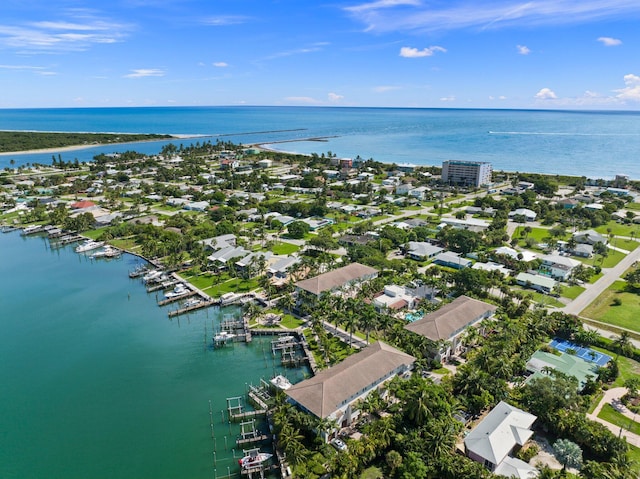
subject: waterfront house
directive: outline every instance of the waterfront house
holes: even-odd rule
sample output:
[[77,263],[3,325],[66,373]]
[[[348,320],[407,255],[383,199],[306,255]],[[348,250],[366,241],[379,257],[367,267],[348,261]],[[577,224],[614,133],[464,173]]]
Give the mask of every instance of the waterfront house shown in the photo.
[[537,417],[501,400],[485,417],[464,439],[464,445],[467,456],[473,460],[482,464],[496,475],[521,479],[529,479],[538,476],[538,470],[532,466],[512,456],[514,452],[525,444],[533,435],[531,428]]
[[[401,375],[412,369],[415,358],[391,346],[381,342],[376,342],[329,368],[321,371],[313,377],[296,384],[285,391],[290,400],[301,409],[319,418],[335,420],[340,427],[348,426],[359,416],[359,412],[354,406],[359,400],[364,399],[371,391],[378,390],[384,395],[384,384],[397,375]],[[323,431],[323,436],[327,441],[333,431]]]
[[343,288],[354,287],[365,281],[375,278],[379,274],[377,269],[358,263],[352,263],[341,268],[321,274],[317,276],[297,282],[294,286],[297,294],[297,308],[304,304],[311,308],[323,293],[330,293]]
[[216,251],[231,246],[236,247],[236,236],[233,234],[226,234],[210,238],[204,239],[199,241],[205,248],[209,250]]
[[436,344],[435,359],[440,360],[446,359],[461,352],[463,346],[463,338],[466,328],[477,326],[482,320],[490,318],[495,314],[497,307],[491,304],[462,295],[453,301],[426,315],[420,319],[405,326],[406,330],[425,337]]

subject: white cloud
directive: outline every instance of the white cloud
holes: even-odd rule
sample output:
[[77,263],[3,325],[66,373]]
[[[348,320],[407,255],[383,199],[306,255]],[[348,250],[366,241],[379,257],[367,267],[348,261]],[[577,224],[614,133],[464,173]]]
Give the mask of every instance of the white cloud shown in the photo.
[[383,93],[389,91],[398,90],[401,88],[398,86],[386,85],[383,85],[375,87],[371,90],[378,93]]
[[215,26],[221,26],[236,25],[246,23],[249,19],[249,17],[240,15],[222,15],[218,16],[206,17],[203,21],[204,25]]
[[442,97],[441,96],[440,101],[445,102],[451,102],[456,101],[456,97],[453,95],[451,95],[446,97]]
[[266,60],[271,60],[295,55],[311,53],[320,51],[323,49],[317,46],[313,46],[315,47],[301,48],[291,50],[279,52],[272,55],[266,57]]
[[226,62],[215,62],[214,61],[213,66],[220,68],[224,68],[229,66],[228,65]]
[[99,18],[82,11],[67,12],[67,19],[55,21],[37,21],[20,24],[0,24],[0,46],[16,49],[21,53],[55,53],[75,51],[85,51],[95,44],[109,44],[122,41],[127,37],[132,26]]
[[341,101],[344,97],[344,96],[333,92],[329,92],[331,93],[328,93],[328,98],[330,102],[337,102]]
[[415,31],[451,30],[470,28],[477,29],[492,29],[524,26],[528,28],[539,26],[586,23],[600,20],[636,17],[640,16],[640,3],[635,0],[586,1],[582,0],[544,0],[521,2],[514,0],[494,0],[490,2],[473,2],[465,0],[451,0],[447,2],[431,2],[380,0],[343,8],[346,12],[365,25],[366,31],[396,31],[400,32]]
[[527,46],[521,45],[517,45],[517,49],[519,54],[524,55],[528,55],[531,51]]
[[345,10],[355,12],[361,12],[399,6],[420,6],[420,0],[378,0],[371,2],[362,4],[350,7],[345,7]]
[[158,69],[135,69],[130,73],[124,76],[124,78],[134,78],[155,77],[161,77],[165,75],[165,71]]
[[497,97],[491,96],[489,96],[489,100],[493,101],[496,100],[500,100],[502,101],[507,99],[507,97],[503,95],[501,95]]
[[428,57],[432,56],[436,52],[444,52],[448,51],[444,48],[439,46],[430,46],[432,47],[425,48],[421,50],[411,47],[402,47],[400,50],[400,57],[411,58]]
[[619,89],[614,92],[618,93],[615,97],[621,100],[625,100],[640,101],[640,76],[632,74],[628,74],[624,76],[625,88]]
[[543,88],[537,92],[535,96],[536,99],[542,100],[557,99],[557,95],[551,89],[547,88]]
[[609,46],[607,47],[613,46],[617,46],[622,44],[622,41],[618,39],[610,37],[600,37],[596,40],[600,42],[605,46]]

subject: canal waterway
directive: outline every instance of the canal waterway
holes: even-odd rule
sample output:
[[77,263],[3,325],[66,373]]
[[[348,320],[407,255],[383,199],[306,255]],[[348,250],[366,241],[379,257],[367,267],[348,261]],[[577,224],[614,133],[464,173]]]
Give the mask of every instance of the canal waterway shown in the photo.
[[[158,308],[156,293],[148,294],[140,280],[129,279],[128,274],[142,260],[129,254],[117,260],[92,260],[73,251],[73,244],[56,250],[42,237],[22,237],[17,231],[0,235],[0,476],[4,478],[155,478],[218,478],[238,472],[237,459],[241,453],[234,449],[240,426],[226,422],[226,397],[245,396],[248,386],[282,373],[295,383],[307,373],[306,369],[283,369],[270,353],[270,337],[255,337],[251,345],[241,343],[214,350],[211,344],[212,330],[219,326],[222,315],[235,312],[216,307],[169,319],[166,308]],[[210,417],[214,420],[215,440],[211,433]]]

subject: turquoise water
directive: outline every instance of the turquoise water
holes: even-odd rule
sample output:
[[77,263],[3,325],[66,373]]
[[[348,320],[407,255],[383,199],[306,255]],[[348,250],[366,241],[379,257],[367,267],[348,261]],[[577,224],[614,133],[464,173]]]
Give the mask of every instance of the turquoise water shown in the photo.
[[[211,333],[221,317],[217,307],[169,320],[166,309],[157,306],[155,294],[147,294],[142,284],[126,275],[140,260],[127,254],[117,261],[93,261],[74,252],[72,246],[52,251],[44,238],[23,238],[16,232],[0,235],[0,346],[0,478],[215,478],[239,471],[233,450],[239,426],[222,422],[221,410],[226,409],[226,397],[243,396],[249,385],[282,372],[294,382],[302,378],[303,370],[282,369],[271,357],[268,339],[254,338],[252,345],[238,344],[214,351],[210,346]],[[209,399],[212,404],[216,441],[211,438]],[[216,449],[216,468],[212,457]]]
[[419,312],[411,313],[406,313],[405,316],[405,320],[412,322],[416,321],[422,318],[424,314],[424,312],[420,311]]
[[[640,163],[635,160],[640,147],[640,112],[428,109],[368,108],[269,107],[168,107],[164,108],[108,108],[0,110],[0,130],[135,132],[204,135],[201,141],[221,139],[246,144],[298,140],[284,143],[273,143],[273,147],[286,151],[321,154],[330,151],[338,156],[372,158],[378,161],[440,166],[445,159],[490,161],[497,170],[577,175],[593,178],[611,178],[619,173],[640,180]],[[125,145],[96,147],[61,154],[64,160],[91,161],[96,154],[132,149],[149,154],[156,154],[166,142],[152,142]],[[9,166],[12,158],[17,166],[29,163],[51,164],[51,153],[0,156],[0,169]],[[186,145],[195,140],[174,140]],[[322,137],[324,141],[308,141],[313,137]]]

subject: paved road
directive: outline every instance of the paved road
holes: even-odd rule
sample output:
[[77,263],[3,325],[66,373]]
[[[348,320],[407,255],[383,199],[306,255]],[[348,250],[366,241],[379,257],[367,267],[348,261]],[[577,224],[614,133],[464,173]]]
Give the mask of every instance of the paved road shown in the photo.
[[640,447],[640,436],[608,422],[602,419],[597,417],[605,404],[610,404],[617,410],[631,421],[636,421],[636,415],[625,407],[619,400],[627,391],[627,389],[623,387],[609,389],[605,392],[604,396],[598,405],[592,413],[587,415],[588,418],[604,425],[613,433],[620,436],[625,437],[628,443],[637,447]]
[[625,271],[633,265],[636,261],[640,260],[640,248],[637,248],[624,258],[613,268],[603,269],[603,276],[593,284],[586,284],[585,291],[574,300],[562,309],[565,313],[578,315],[583,310],[601,294],[605,290],[624,274]]

